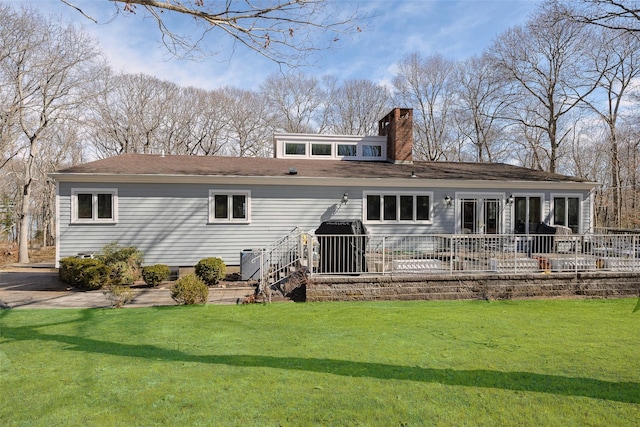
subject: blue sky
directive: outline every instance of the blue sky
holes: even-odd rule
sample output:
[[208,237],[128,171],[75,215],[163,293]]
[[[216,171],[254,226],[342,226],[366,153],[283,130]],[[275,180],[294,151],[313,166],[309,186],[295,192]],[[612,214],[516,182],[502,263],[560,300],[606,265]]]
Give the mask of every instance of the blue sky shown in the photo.
[[[315,65],[302,68],[303,73],[317,75],[331,74],[344,78],[365,78],[378,83],[386,83],[392,80],[394,64],[407,54],[417,51],[425,55],[439,53],[448,58],[459,60],[482,52],[496,36],[509,27],[522,24],[541,2],[540,0],[354,0],[360,9],[368,11],[374,16],[361,33],[343,37],[335,48],[325,51],[312,58]],[[170,57],[161,43],[157,24],[141,10],[135,15],[119,15],[114,18],[114,4],[107,0],[67,0],[80,7],[100,22],[98,26],[58,0],[31,0],[26,2],[45,13],[61,15],[64,20],[82,23],[92,36],[97,39],[110,64],[115,70],[133,73],[145,73],[186,86],[213,89],[228,85],[244,89],[256,89],[268,75],[280,71],[277,65],[252,52],[238,48],[230,55],[232,49],[228,39],[217,38],[209,41],[209,46],[220,54],[201,61],[183,60]],[[12,0],[17,4],[22,0]]]

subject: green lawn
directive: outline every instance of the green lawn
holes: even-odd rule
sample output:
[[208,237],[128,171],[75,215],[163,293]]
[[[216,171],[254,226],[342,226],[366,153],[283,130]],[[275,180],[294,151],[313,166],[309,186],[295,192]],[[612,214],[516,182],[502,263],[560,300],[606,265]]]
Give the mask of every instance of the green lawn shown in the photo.
[[261,426],[352,425],[380,426],[421,425],[478,425],[637,426],[640,422],[640,301],[636,299],[549,301],[323,303],[149,308],[145,309],[0,310],[0,425],[257,425]]

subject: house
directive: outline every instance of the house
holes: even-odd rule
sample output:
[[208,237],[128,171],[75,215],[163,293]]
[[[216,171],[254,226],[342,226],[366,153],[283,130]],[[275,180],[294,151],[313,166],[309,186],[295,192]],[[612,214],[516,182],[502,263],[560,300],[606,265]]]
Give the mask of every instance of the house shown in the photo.
[[192,266],[204,257],[219,256],[229,265],[238,265],[242,250],[264,247],[297,228],[314,231],[325,220],[361,219],[370,234],[494,234],[529,233],[541,222],[570,228],[575,233],[587,233],[593,229],[593,191],[597,184],[577,178],[504,164],[412,161],[412,110],[396,108],[379,122],[379,136],[280,134],[274,136],[274,158],[247,158],[126,154],[71,167],[52,174],[57,186],[57,259],[97,250],[113,241],[136,246],[145,253],[145,264],[162,263],[172,266]]

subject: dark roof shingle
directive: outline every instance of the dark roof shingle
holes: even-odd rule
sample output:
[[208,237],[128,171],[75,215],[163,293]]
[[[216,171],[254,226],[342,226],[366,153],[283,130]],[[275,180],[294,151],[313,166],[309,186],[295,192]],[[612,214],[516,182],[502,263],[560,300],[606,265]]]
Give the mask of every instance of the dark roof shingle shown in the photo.
[[395,164],[384,162],[263,158],[247,157],[194,156],[125,154],[78,165],[58,171],[59,174],[154,175],[218,176],[275,177],[289,175],[290,168],[295,168],[299,177],[336,178],[410,178],[412,173],[421,179],[535,181],[576,182],[589,182],[583,179],[501,163],[441,162],[416,161],[411,164]]

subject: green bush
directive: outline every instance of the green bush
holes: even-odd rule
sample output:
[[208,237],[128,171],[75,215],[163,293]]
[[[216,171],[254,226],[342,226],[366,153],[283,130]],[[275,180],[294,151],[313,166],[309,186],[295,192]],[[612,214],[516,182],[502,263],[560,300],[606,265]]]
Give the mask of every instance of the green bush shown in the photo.
[[205,283],[195,274],[188,274],[178,279],[172,287],[171,290],[171,296],[177,303],[182,305],[203,304],[207,303],[209,289]]
[[141,268],[143,261],[143,253],[134,246],[121,246],[116,242],[111,242],[103,247],[95,256],[98,259],[111,268],[111,279],[114,285],[132,284],[141,277]]
[[77,288],[88,290],[99,289],[110,283],[110,277],[111,269],[101,261],[96,259],[68,257],[60,260],[60,264],[59,277],[62,282],[67,283]]
[[99,259],[109,266],[118,262],[126,262],[136,266],[140,269],[144,259],[142,251],[139,251],[136,246],[122,246],[117,242],[114,241],[104,246],[95,256],[95,258]]
[[157,286],[161,282],[168,279],[171,274],[170,268],[166,265],[162,264],[158,264],[154,265],[148,266],[142,268],[142,277],[144,281],[147,285],[153,286]]
[[208,285],[214,285],[218,283],[220,279],[224,278],[226,273],[226,266],[222,259],[214,257],[201,259],[195,267],[195,274],[203,280]]

